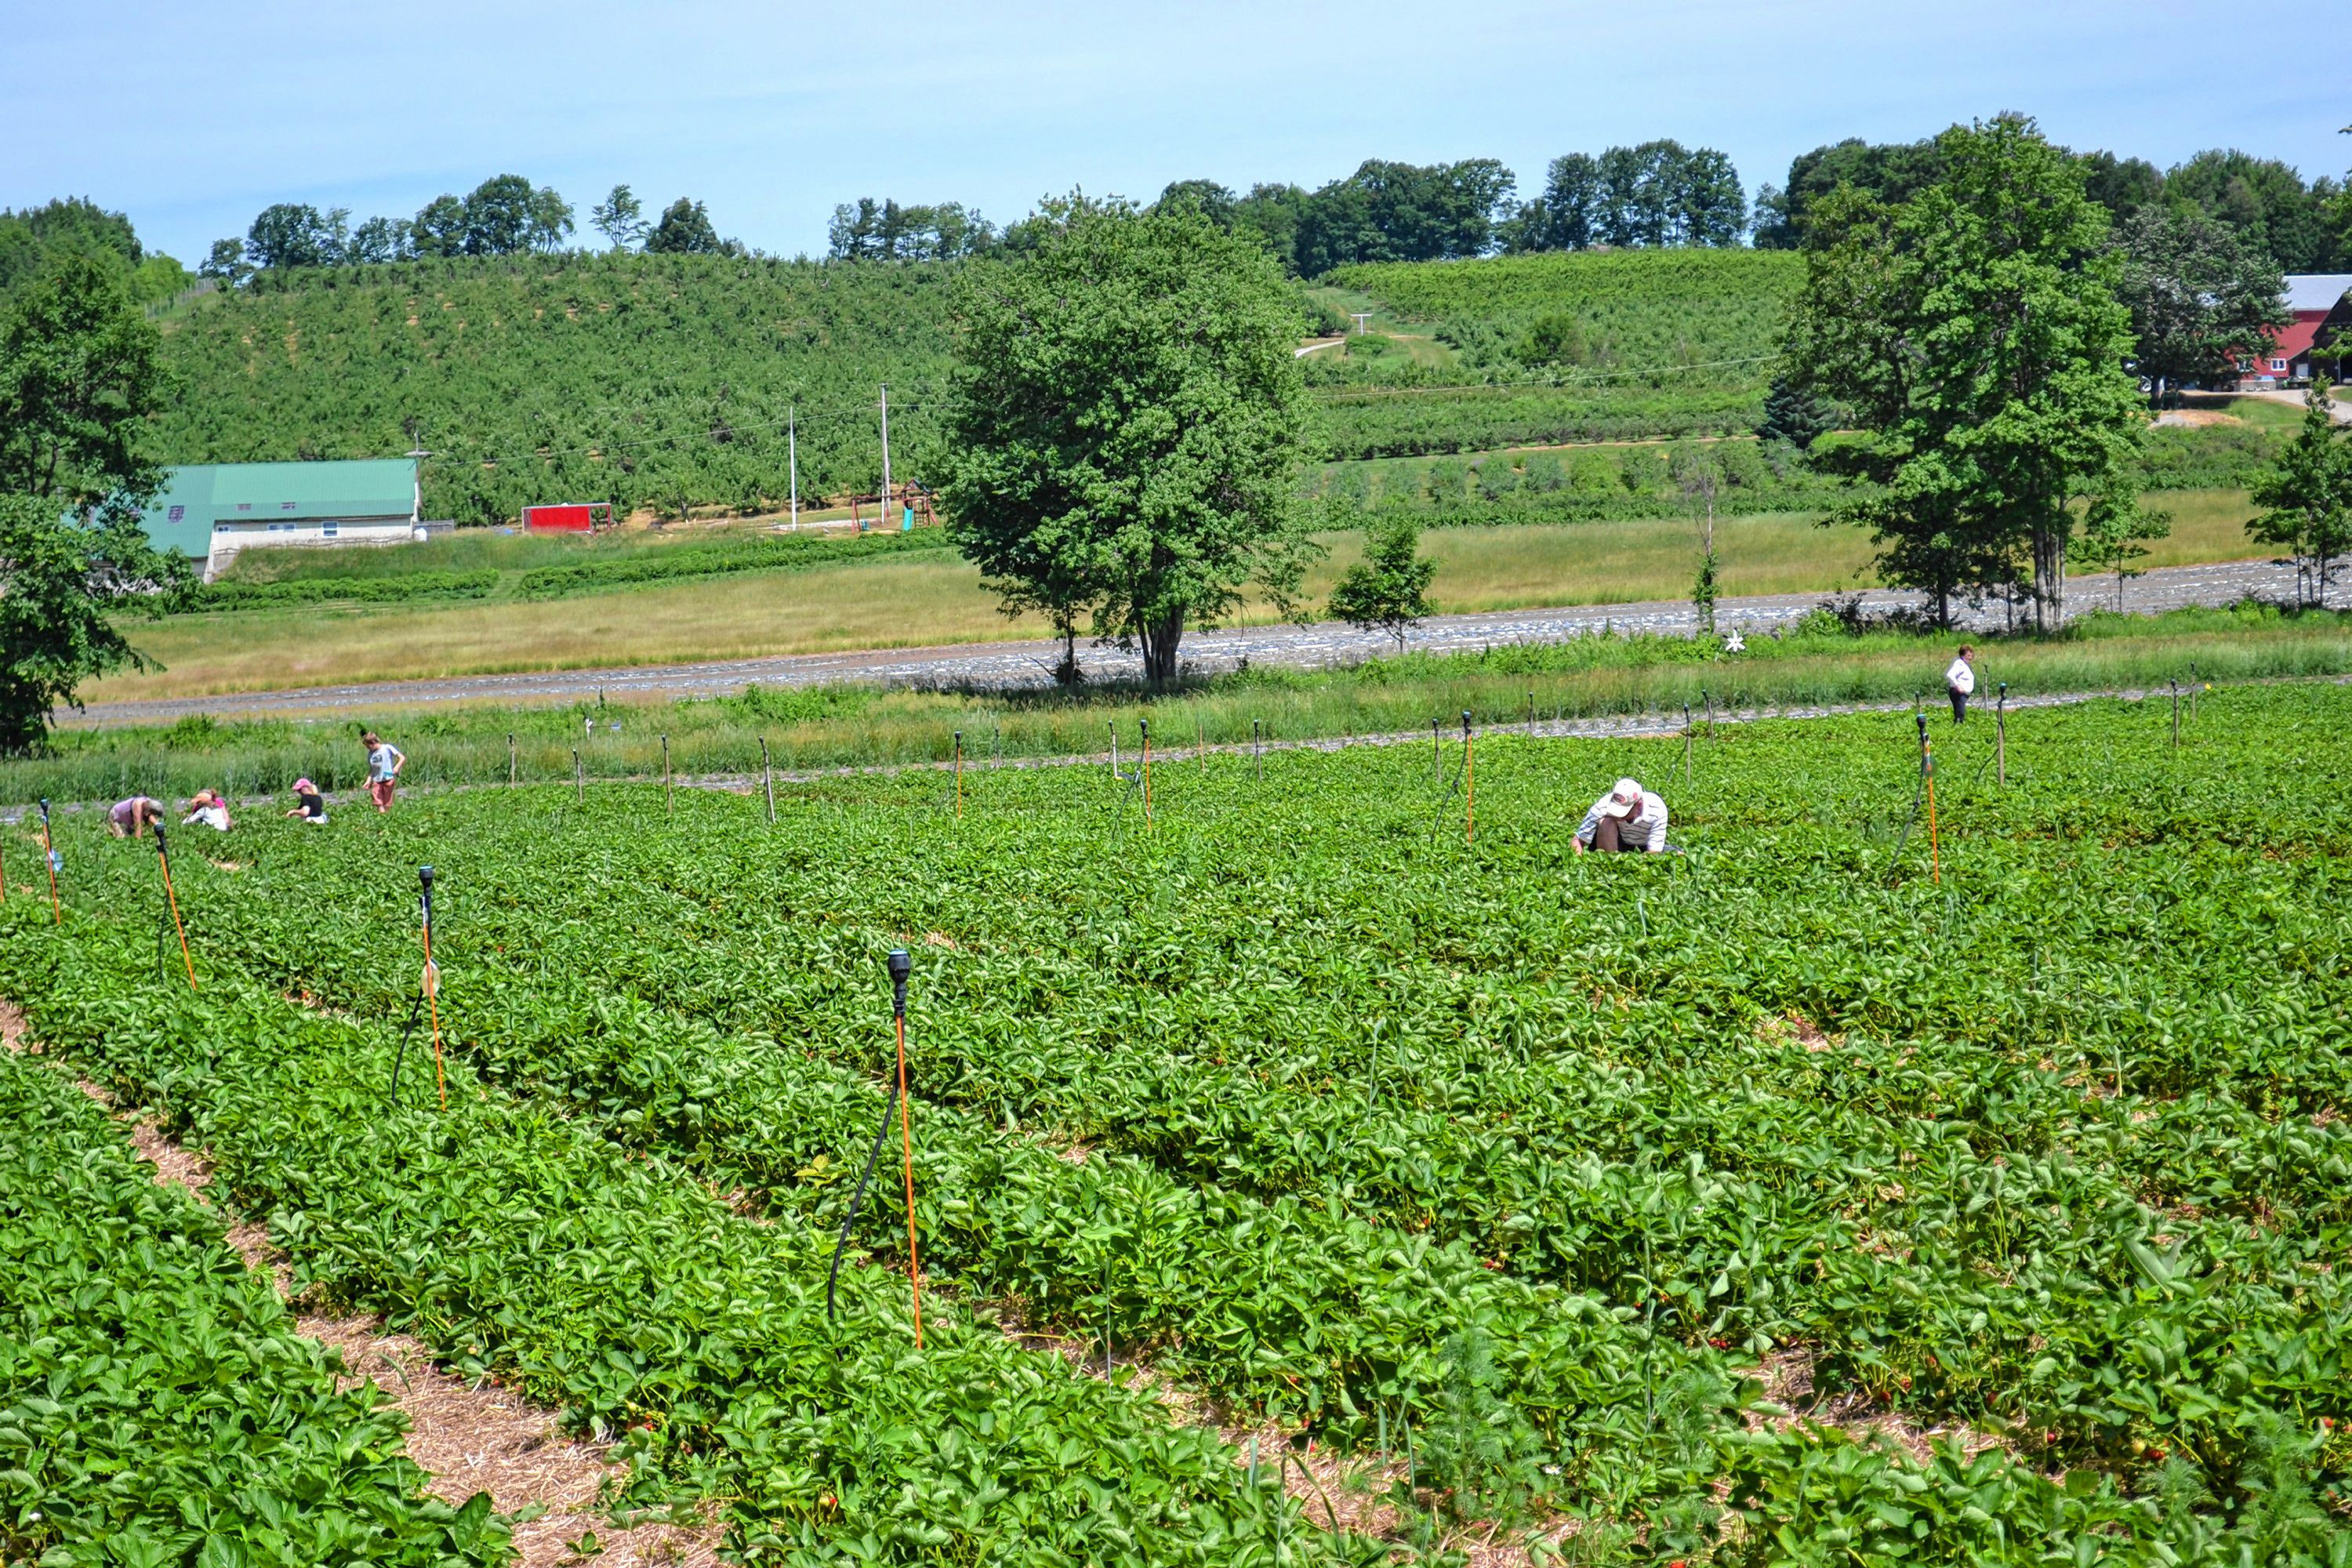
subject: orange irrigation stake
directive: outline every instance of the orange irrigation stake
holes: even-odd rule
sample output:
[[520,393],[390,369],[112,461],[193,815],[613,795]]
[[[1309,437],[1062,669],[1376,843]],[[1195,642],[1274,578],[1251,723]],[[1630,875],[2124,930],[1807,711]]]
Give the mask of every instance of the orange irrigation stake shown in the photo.
[[1918,719],[1921,756],[1922,780],[1927,805],[1930,831],[1932,881],[1940,885],[1940,862],[1934,787],[1934,769],[1932,758],[1932,744],[1927,733],[1926,718],[1922,714]]
[[441,1110],[446,1110],[446,1095],[443,1045],[437,1019],[437,972],[432,956],[429,914],[423,924],[425,964],[422,984],[426,998],[436,1060],[436,1082]]
[[57,886],[55,856],[51,841],[48,802],[44,799],[40,804],[45,861],[48,874],[48,884],[52,898],[53,912],[53,922],[61,926],[61,912]]
[[168,858],[162,822],[156,823],[159,861],[170,907],[192,990],[197,989],[197,983],[170,874]]

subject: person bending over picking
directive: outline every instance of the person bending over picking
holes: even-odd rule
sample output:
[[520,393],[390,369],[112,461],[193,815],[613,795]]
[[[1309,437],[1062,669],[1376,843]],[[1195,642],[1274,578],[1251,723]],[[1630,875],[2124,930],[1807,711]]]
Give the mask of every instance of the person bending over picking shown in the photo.
[[299,817],[309,824],[324,825],[328,821],[323,796],[310,779],[304,777],[295,781],[293,791],[297,803],[295,808],[284,814],[289,818]]
[[376,809],[381,813],[388,812],[394,798],[396,778],[405,763],[404,754],[373,731],[365,731],[361,739],[367,751],[370,773],[369,791]]
[[142,837],[149,826],[160,826],[164,819],[164,812],[159,801],[140,795],[119,802],[110,811],[110,830],[113,837],[134,838]]
[[1957,657],[1946,672],[1946,679],[1955,725],[1964,723],[1968,698],[1974,691],[1975,680],[1972,661],[1974,649],[1971,646],[1964,645],[1958,648]]
[[203,825],[220,832],[231,830],[232,823],[225,799],[218,792],[205,788],[189,800],[190,812],[183,818],[184,825]]
[[1581,855],[1587,850],[1659,853],[1665,850],[1668,812],[1661,796],[1643,788],[1637,780],[1623,777],[1587,812],[1571,842],[1574,852]]

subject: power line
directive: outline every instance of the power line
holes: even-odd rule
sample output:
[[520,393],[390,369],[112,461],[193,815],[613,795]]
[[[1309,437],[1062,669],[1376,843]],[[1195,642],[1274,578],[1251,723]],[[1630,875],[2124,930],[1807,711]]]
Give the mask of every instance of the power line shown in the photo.
[[[699,420],[692,426],[677,426],[664,432],[625,441],[596,442],[572,447],[538,447],[509,454],[445,453],[451,459],[490,464],[515,463],[584,454],[601,454],[673,443],[681,439],[713,439],[714,424]],[[751,421],[722,421],[730,432],[782,428],[793,422],[854,417],[877,413],[876,406],[860,405]],[[901,410],[926,406],[922,402],[901,403]]]

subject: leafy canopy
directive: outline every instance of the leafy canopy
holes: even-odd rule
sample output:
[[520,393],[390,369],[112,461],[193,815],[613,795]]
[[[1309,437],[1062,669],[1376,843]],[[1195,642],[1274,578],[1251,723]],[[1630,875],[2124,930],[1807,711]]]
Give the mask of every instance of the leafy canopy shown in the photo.
[[1409,630],[1433,613],[1425,595],[1436,570],[1436,563],[1418,556],[1418,526],[1409,519],[1383,520],[1366,530],[1364,558],[1347,571],[1335,586],[1328,606],[1329,616],[1349,622],[1365,632],[1381,632],[1393,638],[1401,654]]
[[136,504],[153,493],[162,474],[138,445],[142,426],[163,403],[159,332],[142,315],[118,273],[93,257],[71,256],[19,297],[0,325],[0,753],[25,752],[46,738],[51,709],[72,700],[81,680],[138,659],[111,617],[126,603],[155,605],[158,590],[184,581],[185,562],[155,554],[138,521]]
[[2352,428],[2336,423],[2329,384],[2315,380],[2306,393],[2306,414],[2295,438],[2281,456],[2278,466],[2252,487],[2251,499],[2263,511],[2247,524],[2251,538],[2291,553],[2299,566],[2298,592],[2324,604],[2335,574],[2335,559],[2352,552]]
[[1930,593],[1947,619],[1952,598],[2030,573],[2037,625],[2053,627],[2063,617],[2065,547],[2084,504],[2116,505],[2144,430],[2135,380],[2122,368],[2131,348],[2129,315],[2116,297],[2122,260],[2110,245],[2107,215],[2086,196],[2081,162],[2048,142],[2028,118],[2007,116],[1944,132],[1935,142],[1936,178],[1907,201],[1891,205],[1843,186],[1814,209],[1806,280],[1783,341],[1790,383],[1851,411],[1858,437],[1815,456],[1825,468],[1882,487],[1838,514],[1873,529],[1885,575]]
[[1281,597],[1296,585],[1307,547],[1292,497],[1307,414],[1307,397],[1292,352],[1300,326],[1277,267],[1252,240],[1223,232],[1190,203],[1150,211],[1075,198],[1048,205],[1052,226],[1020,259],[968,272],[959,291],[960,340],[940,459],[944,495],[958,542],[1002,594],[1006,610],[1042,609],[1066,633],[1087,615],[1097,635],[1141,641],[1148,679],[1172,679],[1184,626],[1226,613],[1252,577]]
[[2154,401],[2181,384],[2231,374],[2237,356],[2260,351],[2270,342],[2267,330],[2285,326],[2289,318],[2283,302],[2284,282],[2280,268],[2262,249],[2226,226],[2190,209],[2171,215],[2147,206],[2124,224],[2119,239],[2125,259],[2119,293],[2129,310],[2137,344],[2136,364]]

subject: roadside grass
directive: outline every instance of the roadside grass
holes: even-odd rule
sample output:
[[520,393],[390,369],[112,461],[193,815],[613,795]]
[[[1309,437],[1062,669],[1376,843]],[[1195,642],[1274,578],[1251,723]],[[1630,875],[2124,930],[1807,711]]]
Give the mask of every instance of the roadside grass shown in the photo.
[[[1006,619],[969,563],[947,553],[703,580],[543,602],[278,606],[129,624],[131,643],[162,668],[106,678],[84,689],[87,701],[208,696],[289,687],[916,647],[1046,637],[1050,629],[1036,616]],[[1440,563],[1431,599],[1440,614],[1686,599],[1696,567],[1697,528],[1686,519],[1429,529],[1422,549]],[[1819,527],[1811,513],[1718,518],[1717,534],[1724,595],[1832,593],[1871,584],[1871,545],[1860,530]],[[2242,525],[2250,510],[2241,491],[2174,491],[2158,500],[2174,518],[2173,536],[2158,543],[2141,566],[2196,563],[2253,557]],[[467,555],[433,558],[462,566],[573,563],[587,550],[660,547],[464,535],[431,546],[337,552],[355,564],[410,549],[461,548]],[[1360,556],[1360,538],[1352,532],[1318,535],[1329,553],[1308,573],[1303,599],[1319,613],[1339,576]],[[1244,605],[1232,624],[1268,626],[1283,617],[1258,598]]]
[[[0,763],[0,799],[101,802],[141,792],[177,800],[207,784],[241,798],[280,795],[303,773],[332,790],[355,789],[364,773],[354,725],[376,726],[408,752],[413,784],[505,783],[511,734],[520,779],[569,782],[576,747],[590,779],[660,777],[663,735],[679,775],[756,776],[763,738],[778,768],[795,770],[946,761],[961,729],[969,771],[994,759],[1102,753],[1114,729],[1130,753],[1139,719],[1150,719],[1157,747],[1247,746],[1255,730],[1276,742],[1425,731],[1434,719],[1451,734],[1466,709],[1480,725],[1513,728],[1533,709],[1542,720],[1651,714],[1661,730],[1680,728],[1683,705],[1775,709],[1862,701],[1938,700],[1950,637],[1895,629],[1850,632],[1823,613],[1784,637],[1757,637],[1737,658],[1689,638],[1601,636],[1458,656],[1415,655],[1320,670],[1257,668],[1204,680],[1153,699],[1128,685],[1021,693],[896,690],[851,686],[761,689],[725,699],[572,704],[528,709],[488,705],[345,710],[331,719],[222,721],[196,715],[167,727],[64,730],[50,755]],[[2352,675],[2352,615],[2243,606],[2145,617],[2091,615],[2058,637],[1980,637],[1979,689],[1985,706],[2003,680],[2015,697],[2218,680]]]

